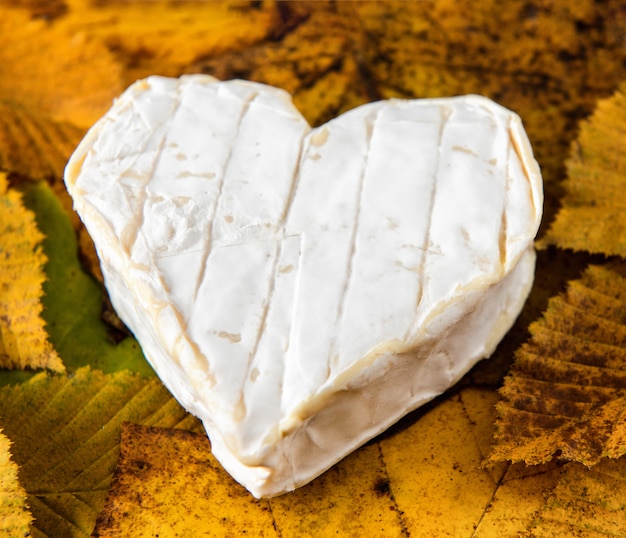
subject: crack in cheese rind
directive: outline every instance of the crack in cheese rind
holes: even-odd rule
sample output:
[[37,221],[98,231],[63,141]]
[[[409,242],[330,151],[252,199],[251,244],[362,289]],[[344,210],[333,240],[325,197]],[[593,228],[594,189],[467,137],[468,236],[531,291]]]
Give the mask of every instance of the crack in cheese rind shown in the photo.
[[413,409],[448,389],[478,360],[491,354],[522,308],[535,275],[533,242],[541,216],[541,177],[519,117],[487,99],[475,96],[413,101],[391,100],[361,106],[318,128],[311,129],[283,90],[245,81],[221,81],[196,74],[175,79],[152,77],[131,86],[85,137],[68,163],[65,180],[76,208],[95,241],[111,300],[166,386],[186,408],[203,420],[215,453],[227,470],[256,496],[274,496],[304,484]]

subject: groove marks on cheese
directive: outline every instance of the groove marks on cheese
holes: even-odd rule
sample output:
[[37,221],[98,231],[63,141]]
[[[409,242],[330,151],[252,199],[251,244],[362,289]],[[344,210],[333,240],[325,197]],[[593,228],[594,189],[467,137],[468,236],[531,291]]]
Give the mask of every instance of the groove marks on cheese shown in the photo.
[[[188,327],[190,337],[205,349],[216,369],[223,367],[229,372],[224,386],[239,386],[238,390],[227,391],[238,400],[229,402],[235,406],[237,419],[242,420],[247,413],[242,391],[259,350],[278,277],[278,263],[282,250],[283,235],[280,223],[293,183],[294,154],[298,155],[300,143],[309,125],[290,116],[276,117],[267,96],[256,94],[247,95],[233,130],[236,134],[223,164],[220,188],[213,203],[210,221],[211,239],[203,261],[203,272],[191,310]],[[241,334],[241,339],[234,345],[215,338],[214,330]],[[293,157],[285,159],[275,159],[273,149],[277,144]],[[287,317],[289,312],[282,312],[282,316]]]
[[[423,327],[440,305],[449,304],[458,293],[491,274],[503,274],[499,268],[501,245],[499,235],[502,225],[502,213],[506,203],[507,171],[502,167],[497,167],[490,163],[499,156],[508,154],[508,125],[495,115],[481,108],[474,110],[468,107],[452,109],[442,126],[441,139],[439,145],[440,157],[436,175],[436,189],[428,225],[428,245],[425,249],[423,273],[430,275],[421,292],[421,304],[427,307],[418,306],[415,328]],[[467,150],[461,151],[453,149],[462,146]]]
[[[150,359],[184,405],[203,416],[216,448],[246,465],[264,465],[267,453],[325,406],[323,402],[379,358],[380,368],[428,336],[441,313],[462,295],[484,290],[510,272],[527,248],[537,220],[533,202],[539,199],[523,153],[508,111],[475,97],[419,101],[389,101],[361,106],[317,129],[311,129],[283,91],[243,81],[220,82],[201,76],[175,80],[156,77],[130,88],[101,122],[82,166],[71,166],[81,177],[67,184],[85,195],[83,215],[105,238],[122,238],[125,248],[110,248],[109,281],[129,291],[143,309],[133,309],[131,299],[121,304],[132,330],[148,335],[142,345],[156,354]],[[429,360],[448,375],[453,358],[433,352]],[[445,318],[463,314],[463,305]],[[205,378],[211,380],[210,390],[203,390]]]
[[[352,285],[358,272],[354,268],[361,221],[361,215],[364,197],[369,160],[375,130],[380,113],[380,109],[376,109],[372,114],[364,117],[364,130],[366,135],[362,160],[362,165],[356,188],[355,203],[355,210],[352,227],[350,234],[349,252],[348,256],[344,282],[340,294],[338,309],[334,325],[337,329],[331,340],[328,356],[329,365],[326,379],[339,372],[342,366],[340,358],[342,354],[337,342],[347,333],[344,329],[345,322],[344,312],[349,295],[352,290]],[[327,137],[328,130],[324,127],[324,144]],[[342,356],[355,356],[350,354]],[[354,340],[351,335],[350,340]]]
[[[435,304],[451,296],[460,278],[453,266],[465,271],[467,259],[473,263],[475,277],[489,270],[489,263],[498,263],[503,240],[488,231],[501,230],[506,209],[501,201],[477,200],[476,191],[498,198],[500,189],[492,170],[502,142],[489,134],[497,126],[491,112],[480,109],[482,125],[467,117],[477,111],[445,106],[427,108],[397,101],[396,106],[376,104],[353,111],[312,132],[302,118],[288,110],[276,95],[260,93],[255,87],[230,83],[191,86],[182,81],[178,87],[161,87],[169,111],[165,121],[155,127],[155,111],[143,109],[146,100],[141,93],[132,104],[144,127],[153,133],[125,169],[123,185],[132,186],[133,199],[126,197],[141,216],[126,226],[137,234],[142,223],[152,231],[144,248],[137,244],[132,258],[146,262],[143,252],[156,252],[153,259],[178,310],[183,314],[188,336],[207,356],[214,370],[225,371],[224,386],[236,385],[238,419],[242,419],[252,366],[260,372],[256,377],[280,392],[283,412],[291,408],[307,394],[312,395],[327,381],[383,342],[414,337]],[[279,366],[269,364],[276,353],[286,356]],[[289,278],[279,269],[286,266],[297,268]],[[223,334],[241,334],[237,341],[221,338]],[[423,281],[423,274],[437,275],[436,281]],[[449,200],[452,195],[456,214],[451,218]],[[497,207],[497,217],[486,213],[488,207]],[[150,165],[142,161],[144,152],[152,156]],[[274,308],[275,293],[282,297]],[[282,327],[283,336],[271,328]]]
[[[207,132],[203,133],[211,143],[214,139],[218,144],[220,140],[229,141],[219,146],[219,151],[215,152],[212,146],[206,157],[212,160],[211,164],[218,170],[219,180],[215,192],[211,192],[206,204],[209,208],[209,214],[205,216],[208,230],[201,236],[204,240],[203,247],[203,253],[199,263],[199,270],[192,296],[193,300],[191,308],[195,309],[200,291],[206,279],[206,273],[214,243],[216,239],[216,220],[231,164],[236,143],[240,133],[242,124],[251,104],[257,96],[256,92],[252,91],[242,96],[234,95],[226,102],[232,102],[232,110],[224,125],[210,123],[214,117],[221,117],[221,110],[212,110],[213,114],[205,119]],[[228,216],[234,223],[234,218],[231,214],[226,215],[222,213],[224,221],[228,222]],[[200,146],[197,151],[196,155],[202,155],[204,147]],[[231,118],[236,118],[234,123],[227,121]],[[188,319],[193,319],[193,313]]]
[[[424,140],[420,148],[427,154],[433,155],[433,161],[428,169],[423,170],[423,176],[429,184],[423,189],[427,205],[426,209],[421,208],[426,219],[416,227],[416,237],[420,237],[420,233],[423,229],[422,241],[419,254],[420,258],[417,271],[419,275],[425,275],[429,250],[435,248],[431,243],[431,232],[432,220],[438,188],[438,178],[442,157],[442,148],[444,131],[452,111],[448,108],[442,107],[439,111],[439,122],[433,121],[433,128],[437,133],[431,133],[432,139],[437,141],[434,148],[424,147]],[[420,316],[422,303],[424,296],[425,283],[422,281],[418,287],[413,326],[405,336],[405,339],[410,339],[420,332],[419,328],[424,318]]]

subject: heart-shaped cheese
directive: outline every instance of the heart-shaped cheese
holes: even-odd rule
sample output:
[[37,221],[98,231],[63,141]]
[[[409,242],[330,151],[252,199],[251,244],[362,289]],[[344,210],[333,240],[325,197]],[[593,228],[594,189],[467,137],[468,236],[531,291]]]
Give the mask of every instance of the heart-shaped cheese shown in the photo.
[[478,360],[489,355],[520,312],[534,279],[534,240],[542,213],[541,177],[519,117],[489,100],[478,96],[425,100],[389,100],[359,107],[318,128],[311,129],[283,90],[244,81],[221,82],[204,75],[173,79],[154,77],[133,84],[86,136],[67,165],[66,183],[76,208],[96,244],[109,293],[117,311],[136,336],[158,375],[183,406],[202,419],[215,454],[227,470],[256,496],[275,496],[306,483],[407,413],[449,388]]

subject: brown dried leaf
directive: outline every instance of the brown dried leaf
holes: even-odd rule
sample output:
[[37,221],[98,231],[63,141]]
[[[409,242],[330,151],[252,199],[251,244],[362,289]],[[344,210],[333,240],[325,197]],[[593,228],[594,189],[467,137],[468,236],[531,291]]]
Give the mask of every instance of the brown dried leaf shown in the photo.
[[7,6],[27,9],[33,18],[43,18],[47,20],[51,20],[64,14],[68,11],[68,6],[66,0],[3,0],[3,3],[7,5]]
[[568,177],[564,184],[565,192],[560,210],[545,239],[545,243],[552,243],[564,248],[626,257],[626,158],[624,154],[626,143],[626,85],[622,85],[611,98],[600,101],[592,117],[583,123],[576,143],[572,148],[571,156],[567,163]]
[[36,225],[34,214],[23,207],[20,193],[8,187],[6,175],[0,172],[0,236],[2,240],[0,244],[0,366],[11,369],[38,368],[47,368],[54,371],[63,372],[65,367],[49,341],[44,322],[41,316],[42,308],[41,299],[43,292],[42,286],[45,279],[44,266],[46,259],[40,244],[43,238]]
[[605,266],[589,266],[579,281],[572,281],[564,294],[551,299],[542,319],[530,326],[531,338],[517,353],[515,363],[500,392],[503,399],[498,405],[499,414],[493,451],[489,457],[490,462],[509,460],[535,464],[547,462],[555,456],[593,466],[604,457],[618,458],[626,452],[626,264],[612,264]]
[[370,46],[352,9],[340,4],[332,7],[328,2],[307,3],[285,2],[279,4],[282,23],[281,40],[268,40],[250,47],[228,53],[203,57],[187,68],[186,72],[206,72],[220,79],[242,78],[281,87],[293,95],[294,103],[311,124],[318,125],[360,104],[381,97],[362,71],[365,52]]

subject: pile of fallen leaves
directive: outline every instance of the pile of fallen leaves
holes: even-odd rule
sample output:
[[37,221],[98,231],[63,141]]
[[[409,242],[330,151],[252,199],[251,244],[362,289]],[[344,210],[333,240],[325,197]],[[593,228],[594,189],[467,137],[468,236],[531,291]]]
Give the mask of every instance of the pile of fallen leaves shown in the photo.
[[[239,535],[288,537],[313,535],[372,536],[624,536],[626,529],[626,301],[626,85],[626,9],[620,1],[454,0],[327,2],[113,0],[5,0],[0,3],[0,431],[0,536],[138,536]],[[101,320],[115,317],[107,308],[93,246],[73,211],[62,183],[63,166],[88,127],[109,108],[113,98],[135,79],[154,74],[170,76],[199,72],[268,83],[288,90],[307,119],[315,126],[364,102],[392,97],[413,98],[478,93],[492,98],[521,115],[544,173],[546,200],[535,286],[521,317],[491,359],[478,365],[456,388],[413,414],[303,488],[272,500],[255,500],[217,465],[200,424],[175,402],[146,364],[136,340]]]

